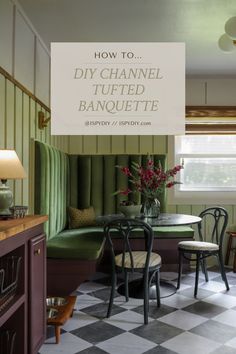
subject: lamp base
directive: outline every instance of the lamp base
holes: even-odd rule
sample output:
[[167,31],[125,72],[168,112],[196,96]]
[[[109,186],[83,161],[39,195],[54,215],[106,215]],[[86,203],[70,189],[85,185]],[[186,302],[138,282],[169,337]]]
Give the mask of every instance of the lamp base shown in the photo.
[[9,209],[9,208],[12,204],[13,200],[13,195],[10,189],[6,184],[7,180],[0,180],[2,181],[2,185],[0,187],[0,216],[4,216],[4,217],[13,215],[12,214],[10,210]]

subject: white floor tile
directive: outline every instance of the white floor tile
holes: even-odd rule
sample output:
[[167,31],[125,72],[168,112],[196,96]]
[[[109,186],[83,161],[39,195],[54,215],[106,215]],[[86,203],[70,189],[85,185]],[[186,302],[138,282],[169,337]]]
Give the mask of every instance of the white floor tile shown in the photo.
[[62,328],[68,332],[91,324],[98,321],[98,319],[87,314],[79,311],[75,311],[72,318],[70,318]]
[[55,338],[51,338],[47,340],[43,346],[41,348],[39,352],[41,354],[76,354],[78,351],[86,349],[92,346],[91,344],[86,341],[75,336],[69,333],[65,333],[61,335],[61,339],[59,344],[54,344],[55,342]]
[[[144,316],[135,312],[131,311],[126,311],[113,316],[112,316],[109,318],[104,320],[104,322],[106,322],[112,325],[120,328],[124,330],[128,331],[143,325],[144,323]],[[149,322],[153,321],[154,320],[149,318]]]
[[212,319],[221,323],[226,324],[231,326],[236,327],[236,311],[230,309],[226,311],[212,318]]
[[84,308],[98,304],[104,302],[103,300],[96,298],[87,294],[83,294],[78,296],[75,304],[75,308],[76,310],[80,310]]
[[216,349],[221,346],[221,344],[211,340],[202,337],[188,332],[185,332],[161,344],[161,346],[162,346],[179,354],[208,354],[212,352]]
[[188,297],[184,296],[180,294],[173,294],[175,295],[165,298],[161,299],[161,304],[164,304],[175,308],[180,309],[184,307],[188,306],[196,302],[197,302],[197,300],[193,298],[192,299]]
[[175,311],[158,319],[160,321],[178,328],[185,330],[189,330],[207,321],[208,319],[201,316],[190,313],[185,311],[179,310]]
[[226,288],[226,287],[224,282],[222,281],[223,282],[219,282],[212,280],[208,281],[210,282],[206,282],[199,285],[199,289],[200,288],[211,291],[216,292],[220,292],[227,289]]
[[187,284],[181,283],[180,285],[180,289],[177,290],[177,293],[186,289],[192,288],[192,286]]
[[232,270],[231,272],[229,272],[228,271],[227,276],[236,278],[236,272],[235,274]]
[[121,307],[130,310],[128,309],[132,309],[136,307],[144,305],[143,304],[143,299],[140,299],[130,298],[128,302],[125,301],[125,297],[123,296],[119,296],[114,299],[114,304],[115,304]]
[[[208,271],[208,276],[209,280],[219,277],[220,274],[216,272]],[[199,274],[199,278],[201,279],[205,279],[205,275],[200,271]],[[189,274],[190,276],[195,277],[195,272],[193,272]]]
[[213,304],[227,308],[229,308],[228,309],[236,306],[236,297],[235,297],[228,295],[220,293],[216,293],[218,294],[214,294],[208,297],[203,300],[204,302],[208,302]]
[[178,277],[178,273],[174,272],[161,272],[161,279],[168,280],[177,280]]
[[236,349],[236,338],[234,338],[225,343],[225,345]]
[[140,354],[153,348],[157,345],[156,344],[152,342],[140,337],[128,332],[127,332],[100,343],[96,346],[111,354],[119,354],[123,353],[128,354]]

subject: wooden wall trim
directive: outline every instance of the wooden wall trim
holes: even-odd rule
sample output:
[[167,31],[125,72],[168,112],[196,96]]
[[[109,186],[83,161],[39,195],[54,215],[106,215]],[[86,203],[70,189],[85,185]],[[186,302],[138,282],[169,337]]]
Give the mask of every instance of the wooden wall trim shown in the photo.
[[186,106],[186,133],[189,134],[236,134],[236,106]]
[[203,117],[213,117],[211,118],[220,117],[232,117],[236,118],[236,106],[186,106],[186,117],[192,118]]
[[20,89],[37,103],[48,112],[50,113],[50,108],[46,105],[31,92],[24,86],[11,75],[4,69],[0,66],[0,74],[1,74],[7,79],[11,82],[17,87]]
[[186,124],[186,133],[189,134],[235,134],[236,132],[236,123],[234,124],[194,124],[188,123],[190,124]]

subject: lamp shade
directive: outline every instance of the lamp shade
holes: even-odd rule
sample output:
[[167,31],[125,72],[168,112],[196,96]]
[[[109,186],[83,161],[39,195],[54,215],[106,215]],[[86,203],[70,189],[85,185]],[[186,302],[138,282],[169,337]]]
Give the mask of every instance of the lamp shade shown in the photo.
[[231,52],[235,50],[236,50],[236,46],[234,44],[233,40],[230,38],[229,38],[227,34],[224,34],[219,38],[218,43],[219,47],[222,51],[227,52]]
[[231,17],[225,24],[225,31],[228,36],[233,40],[236,40],[236,15],[235,17]]
[[26,178],[26,174],[24,169],[15,151],[13,150],[0,150],[0,179],[4,180],[11,179],[21,179]]

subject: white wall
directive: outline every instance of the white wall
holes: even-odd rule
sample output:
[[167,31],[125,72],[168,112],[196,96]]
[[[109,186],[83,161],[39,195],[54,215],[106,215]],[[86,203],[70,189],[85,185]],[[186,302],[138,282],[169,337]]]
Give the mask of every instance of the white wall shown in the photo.
[[43,42],[17,2],[12,0],[0,0],[0,66],[4,69],[39,99],[48,106],[50,105],[50,92],[49,87],[50,77],[49,73],[50,63],[50,57],[47,49]]
[[196,78],[192,79],[186,79],[186,105],[205,106],[236,106],[236,79],[222,78],[213,78],[199,79]]

